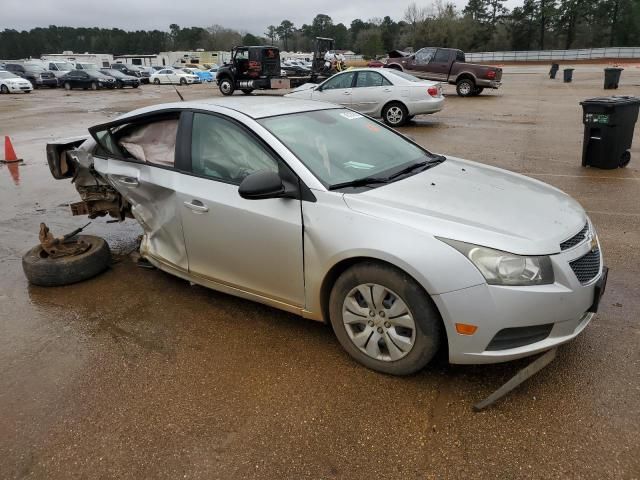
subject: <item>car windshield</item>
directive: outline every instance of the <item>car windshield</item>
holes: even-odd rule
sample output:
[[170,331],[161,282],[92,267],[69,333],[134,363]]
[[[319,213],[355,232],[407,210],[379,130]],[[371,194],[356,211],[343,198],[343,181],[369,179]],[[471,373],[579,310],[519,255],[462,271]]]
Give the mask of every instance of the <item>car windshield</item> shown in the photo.
[[54,65],[61,71],[70,71],[74,69],[73,65],[69,63],[65,62],[55,62]]
[[432,154],[405,139],[400,135],[365,116],[347,109],[332,109],[262,118],[259,122],[272,133],[300,159],[327,188],[369,177],[378,177],[424,160],[432,159]]
[[35,72],[41,72],[48,71],[43,66],[39,65],[29,64],[25,64],[24,67],[26,71]]
[[416,77],[414,76],[398,70],[393,69],[389,69],[389,71],[384,73],[387,73],[391,75],[395,75],[406,80],[413,82],[422,82],[425,80]]
[[112,76],[116,78],[122,78],[126,76],[121,72],[115,69],[103,69],[105,70],[101,70],[100,72],[107,75]]
[[97,65],[90,63],[79,63],[77,64],[80,68],[84,70],[88,70],[97,71]]
[[0,78],[6,79],[13,78],[21,78],[9,72],[5,71],[0,71]]

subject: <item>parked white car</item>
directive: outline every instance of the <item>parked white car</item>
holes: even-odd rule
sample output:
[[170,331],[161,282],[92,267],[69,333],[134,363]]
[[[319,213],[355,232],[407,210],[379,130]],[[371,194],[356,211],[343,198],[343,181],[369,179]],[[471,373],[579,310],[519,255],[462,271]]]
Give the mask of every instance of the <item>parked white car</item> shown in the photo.
[[[584,209],[568,195],[537,180],[486,165],[433,153],[388,127],[360,113],[331,104],[269,96],[218,98],[145,107],[89,130],[93,138],[47,144],[47,158],[54,178],[72,178],[90,217],[109,214],[120,220],[133,216],[145,231],[139,253],[156,267],[192,282],[331,324],[343,348],[363,365],[388,374],[409,374],[423,368],[446,343],[450,362],[479,364],[506,361],[545,351],[575,338],[588,325],[598,307],[607,277],[596,232]],[[31,268],[31,282],[60,280],[73,274],[69,257],[64,257],[59,276],[52,274],[56,260],[45,262],[40,280]],[[36,247],[23,263],[37,267],[43,263]],[[77,260],[83,275],[88,263]]]
[[189,84],[200,83],[200,79],[196,74],[188,73],[183,70],[167,68],[157,71],[150,76],[150,82],[157,85],[162,84],[179,84],[184,85]]
[[382,70],[378,68],[362,68],[349,70],[335,75],[318,85],[310,83],[304,84],[285,96],[289,97],[328,102],[348,107],[373,117],[382,118],[385,123],[394,127],[401,126],[416,115],[436,113],[444,107],[444,97],[439,83],[419,79],[406,73],[393,70]]
[[66,74],[75,69],[74,65],[72,63],[65,61],[50,61],[48,62],[43,62],[46,68],[50,71],[58,78],[59,78]]
[[29,81],[11,73],[11,72],[0,70],[0,93],[6,94],[9,93],[15,93],[19,92],[30,93],[33,89],[33,85]]

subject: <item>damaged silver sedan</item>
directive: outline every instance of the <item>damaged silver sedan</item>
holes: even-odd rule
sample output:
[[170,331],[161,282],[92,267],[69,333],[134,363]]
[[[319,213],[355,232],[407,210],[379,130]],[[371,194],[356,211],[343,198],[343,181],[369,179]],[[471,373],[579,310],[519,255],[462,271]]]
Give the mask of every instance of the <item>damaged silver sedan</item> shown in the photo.
[[401,375],[415,372],[425,366],[446,341],[452,363],[487,363],[511,360],[547,350],[575,338],[594,316],[607,277],[594,227],[579,204],[567,195],[541,182],[488,166],[431,153],[395,131],[357,112],[330,104],[275,97],[230,98],[160,105],[134,111],[116,120],[90,129],[91,138],[48,144],[48,161],[54,178],[72,178],[83,201],[72,205],[75,214],[136,219],[145,231],[139,254],[158,268],[195,283],[331,324],[344,349],[362,364],[382,372]]

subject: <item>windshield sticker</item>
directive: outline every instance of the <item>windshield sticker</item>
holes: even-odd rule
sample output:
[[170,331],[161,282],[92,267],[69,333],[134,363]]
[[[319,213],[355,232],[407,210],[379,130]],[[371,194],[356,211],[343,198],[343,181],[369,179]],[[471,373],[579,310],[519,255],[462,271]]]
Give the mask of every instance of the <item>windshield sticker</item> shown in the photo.
[[360,114],[355,112],[344,112],[340,114],[343,117],[349,120],[351,120],[364,117]]
[[345,167],[353,168],[355,169],[368,170],[374,167],[374,166],[369,164],[352,161],[349,161],[344,164]]

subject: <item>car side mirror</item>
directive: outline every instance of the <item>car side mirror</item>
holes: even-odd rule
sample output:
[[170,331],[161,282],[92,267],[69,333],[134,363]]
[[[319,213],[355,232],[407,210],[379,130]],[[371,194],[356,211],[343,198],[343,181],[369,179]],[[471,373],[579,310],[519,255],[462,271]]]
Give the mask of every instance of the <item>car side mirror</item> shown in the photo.
[[264,170],[249,174],[241,183],[238,191],[240,196],[245,199],[254,200],[274,198],[290,198],[295,196],[295,189],[284,182],[278,173]]

